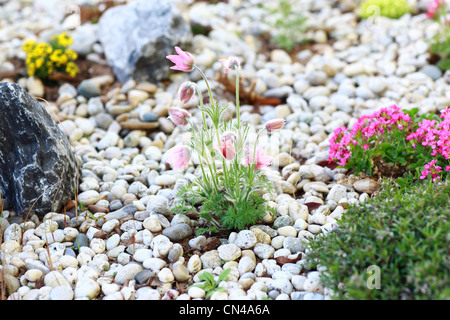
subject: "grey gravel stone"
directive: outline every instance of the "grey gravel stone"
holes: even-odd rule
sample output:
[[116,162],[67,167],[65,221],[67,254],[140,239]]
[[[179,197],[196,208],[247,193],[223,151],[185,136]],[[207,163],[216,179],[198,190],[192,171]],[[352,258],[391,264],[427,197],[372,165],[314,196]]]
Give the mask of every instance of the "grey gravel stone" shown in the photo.
[[166,236],[172,241],[180,241],[188,237],[193,234],[192,228],[188,225],[184,223],[178,223],[174,225],[172,225],[164,229],[162,233]]
[[135,279],[138,284],[143,284],[147,283],[150,278],[154,276],[155,276],[155,272],[152,271],[147,269],[145,269],[136,274]]
[[124,218],[130,215],[133,215],[137,210],[136,206],[134,205],[126,205],[126,206],[120,209],[109,213],[104,216],[105,219],[108,220],[116,219],[119,220]]

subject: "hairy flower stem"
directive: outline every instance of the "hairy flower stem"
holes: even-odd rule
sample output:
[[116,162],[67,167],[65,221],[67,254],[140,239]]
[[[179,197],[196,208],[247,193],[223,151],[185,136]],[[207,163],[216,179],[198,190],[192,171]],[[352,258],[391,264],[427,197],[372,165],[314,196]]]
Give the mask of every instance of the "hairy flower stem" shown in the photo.
[[[197,84],[193,83],[193,87],[194,85],[197,91],[197,95],[198,93],[201,109],[201,111],[204,107],[203,102],[203,97],[200,89]],[[206,125],[206,122],[205,113],[202,110],[203,123],[206,128],[207,123]]]
[[204,80],[206,84],[209,93],[210,99],[210,103],[213,104],[214,102],[214,101],[211,89],[208,81],[204,73],[203,72],[199,67],[194,64],[193,67],[199,72],[201,76]]

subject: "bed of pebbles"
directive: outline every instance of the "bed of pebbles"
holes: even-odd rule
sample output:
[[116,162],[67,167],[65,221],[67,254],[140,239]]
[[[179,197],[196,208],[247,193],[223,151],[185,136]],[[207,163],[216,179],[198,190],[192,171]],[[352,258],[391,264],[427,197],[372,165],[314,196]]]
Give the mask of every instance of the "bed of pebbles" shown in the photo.
[[[115,86],[103,96],[100,89],[115,82],[112,76],[98,76],[84,81],[77,87],[66,83],[59,88],[57,100],[45,105],[70,138],[80,163],[79,208],[70,208],[64,213],[49,213],[42,219],[32,216],[25,220],[6,207],[1,220],[3,234],[1,248],[3,281],[8,290],[6,298],[15,300],[132,299],[205,299],[206,291],[189,286],[200,281],[199,274],[209,271],[217,278],[222,270],[231,268],[230,276],[219,284],[226,290],[215,292],[209,299],[273,299],[294,300],[327,299],[327,290],[319,284],[320,270],[308,270],[303,263],[308,253],[305,243],[310,238],[329,231],[345,211],[345,204],[362,203],[380,187],[375,181],[347,175],[344,170],[322,166],[328,158],[328,138],[335,128],[353,123],[360,115],[394,104],[406,108],[419,107],[422,112],[437,111],[450,103],[449,77],[427,61],[429,57],[427,40],[436,32],[438,26],[423,14],[407,15],[395,21],[380,17],[372,25],[358,20],[353,1],[301,1],[301,10],[315,24],[308,34],[314,44],[292,56],[280,48],[261,53],[260,34],[270,31],[267,14],[258,4],[277,1],[236,0],[213,5],[203,2],[182,4],[186,18],[211,28],[209,35],[194,35],[192,52],[198,64],[212,81],[213,90],[220,95],[224,90],[216,79],[220,69],[218,59],[232,55],[242,58],[242,76],[244,83],[255,82],[254,89],[258,95],[278,98],[284,102],[276,106],[262,105],[257,114],[251,105],[241,106],[241,119],[258,127],[268,120],[281,117],[287,120],[285,127],[271,137],[278,142],[270,151],[274,159],[268,175],[276,186],[274,193],[264,195],[278,214],[265,216],[262,222],[246,230],[215,236],[195,235],[195,230],[204,222],[195,215],[174,215],[169,211],[177,188],[199,175],[194,159],[186,170],[173,171],[166,163],[165,151],[185,139],[186,129],[174,127],[167,117],[167,109],[176,103],[175,96],[179,84],[188,79],[205,87],[198,74],[174,73],[170,85],[133,80]],[[57,28],[51,14],[34,14],[32,1],[9,1],[0,6],[0,58],[2,71],[15,69],[6,59],[24,56],[20,48],[23,40],[33,33]],[[43,94],[43,82],[33,78],[22,78],[17,81],[37,97]],[[93,41],[88,58],[101,61],[101,46]],[[199,116],[194,100],[189,107],[193,116]],[[230,114],[235,109],[230,100]]]

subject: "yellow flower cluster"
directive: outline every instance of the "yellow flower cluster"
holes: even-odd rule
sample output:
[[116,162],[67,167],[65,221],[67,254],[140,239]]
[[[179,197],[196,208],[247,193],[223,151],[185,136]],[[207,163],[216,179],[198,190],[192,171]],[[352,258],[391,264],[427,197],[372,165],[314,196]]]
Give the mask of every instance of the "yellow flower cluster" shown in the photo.
[[28,41],[23,44],[22,49],[26,52],[27,56],[25,62],[29,76],[36,76],[41,78],[45,78],[56,72],[66,73],[72,77],[75,77],[79,70],[77,66],[74,62],[77,58],[77,53],[67,47],[73,43],[73,39],[66,32],[60,33],[62,34],[52,36],[49,43],[37,43],[32,40]]

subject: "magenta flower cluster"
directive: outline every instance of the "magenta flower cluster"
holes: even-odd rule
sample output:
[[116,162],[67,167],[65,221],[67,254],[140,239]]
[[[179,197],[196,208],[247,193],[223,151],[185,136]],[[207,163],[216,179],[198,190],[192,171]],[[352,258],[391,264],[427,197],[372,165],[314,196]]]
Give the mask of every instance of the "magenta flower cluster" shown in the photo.
[[[443,121],[439,122],[432,120],[425,119],[418,124],[419,128],[411,134],[405,139],[414,141],[413,147],[416,147],[416,143],[420,143],[423,147],[429,147],[431,151],[430,155],[434,157],[442,157],[449,162],[450,156],[450,108],[447,108],[443,110],[442,109],[440,117]],[[437,164],[437,159],[434,159],[426,164],[424,169],[420,177],[421,179],[425,179],[429,174],[434,181],[439,178],[439,175],[442,171],[442,167]],[[443,171],[450,171],[450,165],[447,165]]]
[[[372,158],[367,161],[373,162],[373,157],[378,153],[388,150],[395,156],[394,160],[399,159],[406,163],[408,158],[410,168],[414,167],[416,162],[422,161],[422,168],[419,178],[424,179],[430,176],[434,180],[440,179],[442,172],[450,172],[450,107],[442,110],[439,120],[422,119],[414,121],[409,114],[404,112],[398,106],[394,105],[387,108],[383,108],[371,114],[360,117],[351,129],[340,127],[335,130],[330,140],[329,162],[335,162],[338,166],[349,168],[365,161],[367,156]],[[391,155],[380,154],[387,159],[392,159]]]
[[409,115],[402,112],[398,106],[394,105],[388,108],[382,108],[370,115],[362,115],[349,131],[346,127],[340,127],[335,130],[333,135],[330,140],[330,144],[329,161],[336,161],[338,165],[344,167],[352,155],[350,150],[352,146],[361,146],[365,150],[371,148],[371,144],[375,142],[373,138],[379,138],[380,136],[390,132],[394,128],[395,128],[401,131],[411,123],[411,120]]

